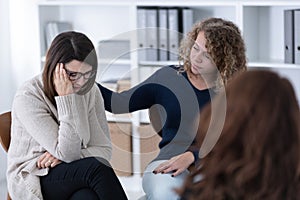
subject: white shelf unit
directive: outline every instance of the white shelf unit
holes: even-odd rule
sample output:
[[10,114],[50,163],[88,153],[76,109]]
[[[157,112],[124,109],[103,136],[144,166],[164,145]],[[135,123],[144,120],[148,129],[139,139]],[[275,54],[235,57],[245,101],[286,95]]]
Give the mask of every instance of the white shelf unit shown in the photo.
[[[47,21],[67,21],[72,23],[74,30],[84,32],[93,42],[96,47],[100,40],[105,40],[114,38],[130,40],[130,60],[125,60],[113,61],[118,64],[130,66],[131,83],[132,87],[151,74],[143,74],[143,69],[152,66],[159,67],[168,64],[179,64],[176,62],[138,62],[137,45],[137,35],[135,31],[137,27],[137,8],[143,6],[188,7],[194,10],[194,22],[209,17],[221,17],[232,21],[238,25],[242,32],[245,40],[249,67],[256,69],[267,69],[276,71],[288,77],[292,82],[295,88],[299,100],[300,98],[300,65],[288,64],[284,64],[284,41],[283,10],[300,8],[300,0],[281,1],[277,0],[217,0],[206,1],[204,0],[187,0],[183,1],[173,0],[160,1],[150,0],[126,0],[122,1],[86,0],[44,0],[38,2],[41,57],[45,55],[45,49],[44,26]],[[139,172],[140,166],[138,157],[139,147],[137,128],[142,120],[139,113],[135,112],[128,118],[115,118],[109,115],[109,120],[130,121],[133,125],[133,134],[135,139],[133,142],[133,168],[134,172]],[[102,60],[103,63],[110,63],[110,60]],[[136,180],[137,176],[134,175],[132,179]]]

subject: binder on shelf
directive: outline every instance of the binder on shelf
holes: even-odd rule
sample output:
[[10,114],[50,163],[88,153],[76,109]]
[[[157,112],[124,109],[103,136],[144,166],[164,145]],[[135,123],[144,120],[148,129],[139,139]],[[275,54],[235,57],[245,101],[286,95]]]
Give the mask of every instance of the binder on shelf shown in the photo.
[[189,8],[184,8],[180,11],[182,12],[181,16],[182,14],[182,33],[184,37],[192,28],[193,24],[193,10]]
[[158,35],[157,31],[158,23],[157,15],[158,15],[157,9],[146,9],[146,24],[147,28],[146,35],[146,60],[149,61],[158,61]]
[[137,11],[137,25],[138,31],[137,29],[138,45],[138,57],[139,61],[146,61],[146,41],[147,37],[146,32],[146,9],[142,8],[138,8]]
[[167,12],[168,12],[166,8],[161,8],[159,9],[158,10],[158,44],[159,60],[162,61],[167,61],[168,59],[168,28],[167,24],[168,18]]
[[294,63],[294,24],[294,10],[284,10],[284,54],[284,62],[287,63]]
[[46,45],[47,50],[50,46],[53,40],[58,34],[63,32],[72,30],[72,24],[68,22],[55,21],[53,22],[48,22],[45,27],[45,31]]
[[294,58],[295,62],[293,63],[297,64],[300,64],[300,10],[294,10]]
[[178,9],[174,8],[170,8],[169,10],[168,8],[168,18],[169,40],[168,44],[169,58],[170,61],[178,60],[178,56],[179,38],[179,23],[178,17],[179,19],[178,13]]

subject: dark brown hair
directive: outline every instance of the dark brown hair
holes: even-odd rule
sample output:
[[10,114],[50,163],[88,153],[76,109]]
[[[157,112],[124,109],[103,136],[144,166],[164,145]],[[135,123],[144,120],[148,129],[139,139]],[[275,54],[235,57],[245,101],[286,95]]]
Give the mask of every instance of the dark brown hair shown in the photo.
[[[206,157],[200,160],[200,167],[192,173],[187,179],[184,186],[180,192],[184,199],[194,200],[209,199],[219,200],[228,199],[246,199],[257,200],[264,199],[281,200],[283,199],[288,200],[299,199],[299,169],[300,147],[300,115],[299,106],[292,86],[286,78],[282,78],[273,72],[267,71],[249,71],[242,74],[232,80],[226,89],[227,108],[225,122],[218,141]],[[211,120],[212,107],[207,105],[201,114],[197,139],[197,143],[198,147],[202,146]],[[223,100],[225,93],[215,97],[216,105],[222,105],[217,103]]]
[[219,88],[226,84],[228,80],[230,80],[237,72],[246,71],[246,64],[245,45],[239,29],[235,24],[230,21],[219,18],[209,18],[202,21],[195,23],[192,29],[188,34],[186,38],[182,40],[179,50],[180,60],[183,61],[184,67],[186,71],[191,71],[190,52],[192,47],[199,33],[203,31],[206,39],[206,44],[207,52],[209,53],[217,67],[218,70],[221,76],[221,80],[217,80],[216,87]]
[[[46,60],[43,71],[43,76],[44,92],[54,105],[56,105],[54,98],[57,94],[54,86],[53,79],[53,74],[55,70],[57,63],[67,63],[75,59],[79,61],[84,62],[92,66],[92,70],[97,70],[98,64],[97,57],[94,46],[88,37],[82,33],[77,32],[73,31],[64,32],[55,37],[48,51],[47,50]],[[90,90],[93,85],[95,81],[96,76],[94,76],[82,87],[78,94],[83,94]]]

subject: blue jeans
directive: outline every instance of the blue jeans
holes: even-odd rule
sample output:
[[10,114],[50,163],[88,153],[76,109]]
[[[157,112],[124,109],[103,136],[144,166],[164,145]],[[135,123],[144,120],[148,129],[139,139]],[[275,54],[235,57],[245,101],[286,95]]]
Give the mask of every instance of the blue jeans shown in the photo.
[[72,163],[62,163],[50,169],[49,174],[40,178],[41,187],[43,196],[45,200],[58,200],[56,199],[64,200],[70,199],[74,200],[78,199],[95,200],[101,199],[102,200],[123,200],[127,199],[126,195],[118,179],[110,165],[106,160],[99,158],[90,157],[70,162]]
[[157,160],[159,161],[154,161],[149,164],[146,168],[144,173],[142,182],[143,186],[143,189],[146,194],[146,196],[147,200],[176,200],[181,198],[175,193],[174,188],[179,188],[182,186],[185,179],[189,172],[188,170],[183,171],[181,174],[175,177],[171,177],[171,173],[163,174],[154,174],[153,171],[158,165],[166,161],[167,160]]

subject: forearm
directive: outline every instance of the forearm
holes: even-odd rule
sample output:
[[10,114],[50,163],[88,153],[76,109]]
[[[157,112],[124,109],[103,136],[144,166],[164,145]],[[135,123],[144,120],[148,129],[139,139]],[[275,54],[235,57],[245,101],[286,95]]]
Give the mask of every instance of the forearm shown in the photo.
[[[76,132],[76,125],[74,122],[72,112],[72,107],[67,104],[73,101],[72,97],[67,97],[60,100],[64,102],[59,102],[59,111],[55,115],[56,111],[55,109],[50,107],[44,102],[32,94],[26,94],[25,96],[22,92],[19,96],[19,94],[15,97],[13,107],[13,113],[14,121],[20,122],[22,126],[31,137],[44,149],[49,152],[57,158],[63,161],[68,162],[80,158],[80,145],[81,141]],[[59,119],[56,119],[56,115],[57,115]]]
[[132,112],[139,110],[146,109],[150,108],[154,103],[155,94],[155,90],[156,84],[154,84],[150,77],[149,79],[130,89],[129,90],[118,93],[119,92],[114,92],[106,88],[100,84],[97,84],[97,85],[101,92],[103,97],[105,110],[111,112],[115,114],[127,113]]

